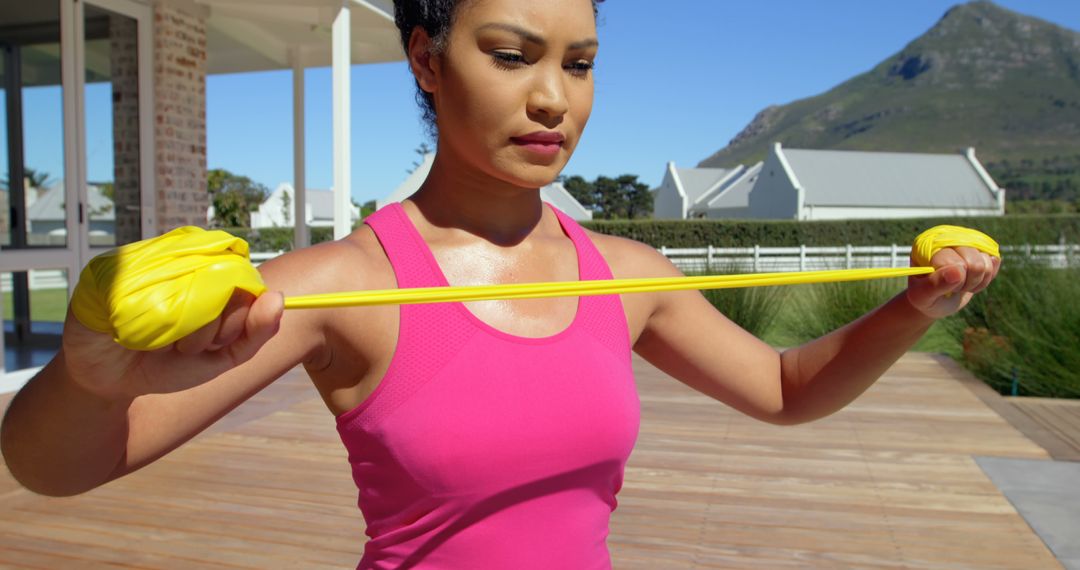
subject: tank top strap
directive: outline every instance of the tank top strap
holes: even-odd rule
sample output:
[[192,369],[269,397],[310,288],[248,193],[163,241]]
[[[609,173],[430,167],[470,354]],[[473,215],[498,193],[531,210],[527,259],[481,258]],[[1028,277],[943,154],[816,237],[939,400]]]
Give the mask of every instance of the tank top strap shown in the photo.
[[[383,380],[376,389],[362,404],[338,418],[339,424],[352,420],[358,429],[373,429],[405,403],[454,357],[476,332],[463,318],[452,303],[399,304],[399,326],[394,356]],[[446,284],[428,258],[428,250],[399,203],[393,202],[371,214],[363,221],[373,229],[391,264],[399,288],[436,287]]]
[[397,280],[398,288],[434,287],[445,285],[425,254],[427,250],[426,244],[416,242],[418,238],[400,203],[392,202],[368,216],[364,221],[368,225],[375,231],[392,266]]
[[[627,321],[621,299],[617,293],[608,295],[586,296],[580,297],[582,316],[581,325],[585,328],[603,344],[619,357],[629,359],[631,351]],[[571,217],[549,203],[549,205],[558,217],[566,234],[574,243],[579,259],[580,280],[609,280],[614,278],[609,266],[598,249],[582,227]]]
[[612,274],[609,267],[596,247],[580,225],[572,218],[548,202],[549,206],[557,216],[564,230],[570,239],[574,242],[576,251],[580,257],[579,266],[581,280],[589,280],[612,279]]

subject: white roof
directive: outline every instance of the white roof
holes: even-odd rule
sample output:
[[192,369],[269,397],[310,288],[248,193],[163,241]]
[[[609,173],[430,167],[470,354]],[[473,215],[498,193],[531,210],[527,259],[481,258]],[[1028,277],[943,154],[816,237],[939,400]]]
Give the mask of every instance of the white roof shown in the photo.
[[749,208],[749,195],[755,184],[764,162],[759,162],[751,167],[744,170],[736,177],[728,181],[718,192],[714,193],[707,203],[707,209]]
[[[66,219],[64,208],[65,191],[63,180],[60,180],[39,196],[27,210],[27,218],[32,221],[58,221],[62,222]],[[114,201],[104,195],[98,185],[87,185],[89,211],[93,219],[99,221],[115,221]],[[27,192],[33,192],[33,189],[28,188]]]
[[[313,221],[326,220],[333,221],[333,190],[321,189],[305,189],[305,208]],[[291,200],[295,200],[296,194],[292,185],[287,182],[281,182],[262,204],[267,204],[283,191],[288,192]],[[350,218],[355,222],[359,217],[359,209],[354,206],[350,206]]]
[[331,64],[331,28],[336,11],[343,5],[350,7],[351,41],[351,60],[353,64],[399,61],[404,60],[399,33],[393,21],[393,0],[193,0],[197,4],[207,8],[207,71],[212,74],[292,68],[289,50],[297,47],[303,67],[327,66]]
[[540,194],[542,200],[551,204],[561,211],[577,221],[588,220],[592,220],[593,212],[582,205],[569,193],[561,182],[555,182],[540,188]]
[[733,169],[705,168],[675,168],[679,183],[686,195],[688,206],[696,203],[704,194],[713,189],[727,177],[731,174]]
[[967,156],[963,155],[793,149],[783,147],[782,152],[798,183],[805,191],[805,204],[819,206],[856,206],[997,208],[998,204],[995,191],[981,176]]
[[[207,72],[212,74],[284,69],[292,68],[290,50],[295,50],[303,67],[318,67],[331,65],[331,26],[338,9],[345,4],[350,8],[351,63],[356,64],[401,61],[405,59],[398,30],[393,22],[393,0],[183,0],[176,2],[182,11],[195,12],[206,21],[207,47]],[[23,79],[28,86],[59,84],[61,75],[57,47],[47,46],[27,46],[25,55],[34,61],[34,65]],[[55,21],[55,2],[4,2],[3,24],[13,26]],[[102,74],[107,75],[108,55],[100,51],[109,45],[88,42],[86,62],[92,81]],[[145,5],[154,5],[156,0],[134,0]]]

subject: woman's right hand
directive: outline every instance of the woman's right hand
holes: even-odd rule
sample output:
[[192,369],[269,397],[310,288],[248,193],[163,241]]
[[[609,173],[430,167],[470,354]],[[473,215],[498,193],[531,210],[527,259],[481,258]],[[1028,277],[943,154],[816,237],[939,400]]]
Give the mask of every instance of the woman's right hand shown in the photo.
[[60,356],[71,379],[84,389],[107,400],[133,399],[146,394],[178,392],[204,383],[250,359],[278,330],[283,312],[283,297],[280,293],[267,291],[257,297],[238,288],[233,294],[219,316],[201,328],[162,348],[146,351],[128,349],[116,342],[109,334],[95,331],[82,325],[69,309],[65,323]]

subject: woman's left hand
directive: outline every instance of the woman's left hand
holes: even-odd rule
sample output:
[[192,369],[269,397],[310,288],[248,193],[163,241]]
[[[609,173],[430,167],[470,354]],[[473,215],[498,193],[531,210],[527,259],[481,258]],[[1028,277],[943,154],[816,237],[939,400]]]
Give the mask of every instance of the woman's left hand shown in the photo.
[[906,294],[909,301],[915,308],[927,316],[935,319],[939,319],[956,313],[968,303],[973,295],[985,289],[997,275],[1001,262],[1000,258],[989,255],[971,247],[944,248],[935,254],[930,262],[936,271],[932,274],[909,277]]

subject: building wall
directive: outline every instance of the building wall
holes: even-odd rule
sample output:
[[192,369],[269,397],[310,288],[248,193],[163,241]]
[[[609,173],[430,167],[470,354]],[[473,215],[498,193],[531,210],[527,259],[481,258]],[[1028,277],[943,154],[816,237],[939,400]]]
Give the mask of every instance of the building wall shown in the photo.
[[678,191],[672,171],[673,165],[669,163],[663,179],[654,199],[654,219],[684,219],[686,214],[686,198]]
[[157,3],[154,7],[155,184],[157,193],[156,213],[159,231],[164,232],[182,225],[205,226],[209,201],[207,186],[206,147],[206,33],[205,18],[169,4]]
[[116,246],[142,239],[140,201],[140,180],[139,95],[137,22],[129,17],[112,15],[109,22],[110,44],[110,69],[113,99],[112,104],[113,119],[112,123],[114,151],[114,197]]
[[796,219],[798,213],[798,190],[791,180],[785,167],[774,150],[766,157],[757,181],[749,194],[749,217],[761,219]]
[[718,208],[708,209],[706,212],[707,219],[747,219],[752,217],[749,206],[744,208]]
[[[274,189],[257,210],[251,213],[251,220],[250,224],[252,228],[283,227],[292,227],[294,210],[293,206],[295,197],[292,187],[283,184]],[[305,210],[309,218],[312,212],[309,205]]]

